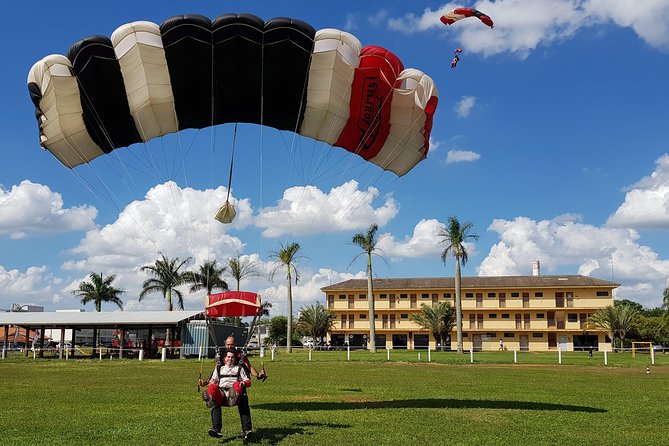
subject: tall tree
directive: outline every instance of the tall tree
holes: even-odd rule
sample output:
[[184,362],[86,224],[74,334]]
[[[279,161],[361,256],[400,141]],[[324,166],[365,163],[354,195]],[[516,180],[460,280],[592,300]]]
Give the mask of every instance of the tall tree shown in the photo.
[[224,291],[228,291],[228,286],[222,276],[226,271],[226,266],[219,266],[216,260],[207,260],[200,265],[196,271],[191,271],[185,272],[182,277],[185,284],[190,284],[189,292],[193,293],[202,290],[206,290],[207,295],[210,295],[215,288]]
[[616,308],[615,308],[617,315],[617,333],[621,340],[621,348],[624,347],[624,339],[629,332],[635,328],[640,311],[635,306],[629,305],[622,305]]
[[[73,294],[81,298],[81,303],[85,305],[90,302],[93,302],[97,312],[101,312],[101,307],[103,302],[116,304],[123,311],[123,303],[120,296],[127,291],[113,287],[112,284],[117,277],[114,275],[110,275],[105,278],[102,273],[99,274],[91,272],[89,276],[90,281],[84,281],[80,282],[77,290],[72,291]],[[98,337],[98,330],[94,327],[93,336],[93,348],[92,355],[95,356]]]
[[588,325],[606,332],[610,339],[612,351],[615,351],[615,341],[618,325],[618,315],[614,306],[607,306],[607,307],[598,309],[589,319]]
[[455,292],[456,316],[457,338],[457,352],[462,354],[463,350],[462,319],[461,286],[461,265],[464,266],[468,259],[468,253],[466,249],[465,244],[469,239],[478,240],[479,236],[470,232],[473,227],[473,223],[469,222],[461,224],[457,218],[450,216],[448,219],[448,224],[440,229],[438,235],[441,239],[440,242],[446,245],[441,257],[442,261],[445,263],[450,253],[455,259]]
[[663,293],[663,306],[665,310],[665,312],[663,316],[664,321],[667,326],[669,326],[669,284],[665,289]]
[[313,305],[307,306],[301,308],[298,320],[296,325],[296,329],[313,338],[314,343],[318,342],[319,338],[322,339],[326,337],[328,332],[333,326],[336,315],[330,310],[319,303]]
[[240,292],[240,284],[243,279],[251,277],[258,277],[261,275],[257,269],[257,262],[253,260],[249,256],[245,256],[242,258],[238,256],[229,259],[225,261],[227,274],[231,276],[236,282],[236,290]]
[[272,252],[270,255],[277,263],[270,275],[272,279],[279,269],[286,268],[287,290],[287,352],[291,354],[292,326],[292,279],[293,273],[296,285],[300,277],[296,267],[296,261],[302,256],[297,256],[301,246],[297,243],[293,242],[284,247],[283,243],[280,250]]
[[[140,302],[147,294],[160,292],[167,301],[168,307],[168,311],[173,311],[172,293],[176,294],[178,308],[183,310],[183,294],[176,287],[183,284],[183,278],[180,270],[186,263],[190,261],[190,257],[181,262],[178,257],[171,259],[161,253],[161,259],[156,260],[153,265],[146,265],[141,267],[140,270],[147,273],[152,277],[146,280],[142,286],[143,288],[139,295]],[[171,346],[171,330],[167,328],[166,335],[166,345]]]
[[97,312],[101,312],[102,303],[113,303],[123,310],[123,303],[120,296],[127,291],[113,287],[112,284],[116,278],[116,275],[110,275],[105,278],[102,274],[91,272],[89,276],[90,281],[81,281],[77,290],[72,291],[73,294],[81,298],[81,303],[85,305],[90,302],[93,302]]
[[424,328],[430,330],[435,338],[439,338],[441,347],[441,351],[444,351],[444,345],[446,340],[456,323],[456,313],[454,308],[447,302],[440,302],[437,306],[433,307],[423,304],[420,312],[411,315],[412,320]]
[[360,232],[356,233],[352,238],[352,242],[364,251],[353,258],[352,263],[361,255],[367,254],[367,277],[368,299],[368,317],[370,329],[370,351],[376,354],[375,319],[375,308],[373,283],[372,262],[372,255],[378,255],[373,251],[377,250],[377,244],[379,240],[376,236],[378,229],[378,224],[371,224],[366,233]]

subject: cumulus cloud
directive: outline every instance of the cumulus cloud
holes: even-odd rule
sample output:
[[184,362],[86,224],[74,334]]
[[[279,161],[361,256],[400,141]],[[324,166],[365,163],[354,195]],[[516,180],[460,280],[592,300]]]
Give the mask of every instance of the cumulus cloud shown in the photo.
[[37,234],[47,234],[86,230],[94,227],[94,221],[97,215],[97,209],[90,206],[83,206],[64,208],[64,204],[61,194],[54,192],[47,186],[24,180],[18,185],[6,190],[0,187],[0,235],[7,235],[11,238],[18,239]]
[[63,302],[65,297],[62,288],[62,279],[56,277],[50,272],[46,266],[35,266],[29,267],[24,271],[16,269],[7,270],[4,266],[0,265],[0,308],[6,309],[10,308],[13,303],[22,304],[30,304],[43,306],[47,306],[58,303]]
[[263,235],[267,237],[277,237],[289,234],[309,235],[326,232],[342,231],[367,227],[370,221],[376,222],[381,227],[396,216],[400,207],[391,195],[386,196],[382,205],[375,208],[373,203],[379,196],[379,190],[371,186],[365,191],[359,190],[357,181],[353,180],[331,189],[328,194],[313,186],[300,186],[287,189],[277,206],[263,208],[257,220],[257,226],[264,228]]
[[238,238],[227,234],[228,229],[243,229],[253,222],[253,213],[249,201],[231,197],[231,203],[236,207],[237,217],[231,225],[223,225],[212,219],[217,208],[225,202],[227,190],[223,187],[201,191],[190,188],[181,188],[172,181],[150,188],[143,200],[136,200],[125,207],[115,222],[89,231],[72,253],[85,258],[66,262],[62,266],[64,270],[94,271],[135,267],[154,260],[158,252],[184,259],[191,255],[196,263],[206,259],[226,257],[241,251],[244,245]]
[[358,15],[354,13],[348,13],[347,15],[346,13],[346,18],[345,23],[343,29],[347,31],[351,32],[355,31],[358,27]]
[[459,102],[455,105],[454,109],[457,115],[462,118],[468,117],[470,113],[476,102],[476,98],[472,96],[463,96]]
[[384,255],[392,258],[405,257],[409,258],[432,257],[438,257],[444,248],[435,243],[436,235],[443,224],[435,219],[422,219],[415,225],[412,235],[399,239],[388,233],[383,234],[379,236],[379,241],[377,245]]
[[607,226],[612,227],[655,228],[669,228],[669,155],[665,154],[656,161],[656,169],[651,175],[642,179],[628,189],[624,201],[607,221]]
[[398,18],[389,18],[386,23],[389,29],[405,33],[413,33],[434,30],[458,36],[459,44],[465,51],[480,53],[487,56],[508,52],[514,53],[523,58],[539,46],[570,38],[581,28],[612,24],[625,28],[630,28],[649,45],[660,50],[669,50],[669,3],[665,0],[651,0],[643,3],[643,7],[637,7],[635,3],[629,0],[571,0],[565,1],[543,0],[505,0],[491,1],[477,1],[473,6],[491,16],[495,22],[495,29],[492,31],[475,19],[464,20],[447,28],[438,19],[443,13],[463,5],[454,3],[446,3],[434,10],[427,8],[419,15],[410,13]]
[[[563,215],[550,220],[535,221],[526,217],[518,217],[513,220],[496,219],[487,229],[499,235],[500,241],[493,245],[478,269],[479,275],[525,275],[531,273],[531,262],[536,259],[540,260],[543,273],[554,274],[566,271],[615,281],[625,285],[617,291],[617,297],[631,299],[648,306],[659,306],[666,279],[669,274],[669,260],[663,260],[650,248],[639,243],[640,236],[636,231],[628,229],[602,228],[580,222],[580,217],[573,215]],[[627,294],[633,291],[640,294]],[[639,284],[648,284],[644,288]]]
[[478,160],[480,158],[480,154],[472,151],[460,150],[449,150],[446,161],[447,165],[448,164],[460,162],[469,162]]

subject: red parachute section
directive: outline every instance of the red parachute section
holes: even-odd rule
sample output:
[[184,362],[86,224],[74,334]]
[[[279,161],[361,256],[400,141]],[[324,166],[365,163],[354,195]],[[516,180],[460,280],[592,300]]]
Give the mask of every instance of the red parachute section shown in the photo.
[[230,291],[209,295],[206,307],[206,316],[211,318],[224,317],[233,317],[256,316],[261,309],[260,296],[256,293],[240,291]]

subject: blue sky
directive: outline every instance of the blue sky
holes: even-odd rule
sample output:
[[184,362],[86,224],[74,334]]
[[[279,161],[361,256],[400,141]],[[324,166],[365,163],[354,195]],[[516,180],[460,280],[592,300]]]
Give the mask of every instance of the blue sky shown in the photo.
[[[263,272],[273,269],[270,254],[282,243],[299,242],[304,256],[298,264],[301,277],[294,291],[294,308],[324,300],[320,287],[365,274],[363,261],[350,262],[360,251],[349,242],[353,234],[379,223],[384,260],[375,260],[376,277],[452,276],[454,260],[442,264],[436,231],[451,215],[472,222],[480,240],[470,245],[464,276],[531,274],[531,260],[541,260],[542,274],[584,274],[621,283],[616,296],[658,307],[669,273],[669,124],[667,73],[669,69],[669,0],[648,0],[633,8],[628,0],[508,0],[453,3],[390,1],[382,2],[242,2],[178,1],[29,3],[5,5],[7,20],[0,33],[0,44],[5,62],[0,73],[3,108],[0,173],[0,309],[15,303],[44,305],[48,310],[81,307],[70,291],[92,271],[118,275],[116,285],[126,290],[126,310],[165,308],[162,296],[136,299],[145,276],[138,267],[154,262],[160,252],[183,259],[193,257],[189,268],[206,259],[249,255]],[[433,78],[440,92],[429,157],[401,179],[340,150],[331,150],[308,139],[252,125],[239,126],[232,193],[239,214],[234,224],[224,227],[210,218],[225,199],[233,125],[171,135],[70,170],[40,148],[33,108],[25,83],[31,65],[48,54],[65,54],[72,42],[92,34],[110,35],[119,25],[140,19],[159,23],[174,15],[196,12],[212,18],[227,12],[251,12],[266,20],[278,16],[300,18],[316,28],[338,28],[355,34],[364,45],[381,45],[398,55],[406,67],[418,68]],[[285,281],[281,273],[273,279],[252,279],[241,285],[275,304],[275,314],[285,312]],[[493,31],[472,18],[447,27],[438,22],[439,14],[459,6],[474,6],[492,17],[496,25]],[[201,308],[203,295],[185,295],[185,308]],[[454,48],[464,49],[457,69],[449,68]],[[145,151],[157,154],[147,169],[139,160]],[[325,168],[315,168],[318,157],[326,157]]]

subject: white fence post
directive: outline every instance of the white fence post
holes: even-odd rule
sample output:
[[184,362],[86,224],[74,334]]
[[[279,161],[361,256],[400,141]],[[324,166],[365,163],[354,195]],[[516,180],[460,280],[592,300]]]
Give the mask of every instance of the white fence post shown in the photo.
[[471,347],[470,345],[470,362],[473,363],[474,361],[474,356],[473,343]]
[[388,347],[386,348],[387,352],[387,359],[389,362],[390,358],[390,348]]
[[308,360],[311,361],[312,359],[312,351],[311,347],[309,347]]
[[199,362],[200,360],[201,362],[202,358],[203,349],[201,345],[199,348],[198,359]]
[[514,363],[517,363],[517,350],[515,346],[514,349]]
[[428,362],[431,362],[431,351],[429,347],[428,350]]
[[275,349],[273,346],[271,349],[271,360],[274,361],[275,353]]
[[163,347],[161,353],[161,362],[165,362],[166,358],[167,350],[165,347]]
[[351,344],[347,345],[347,360],[350,361],[350,345]]
[[608,365],[607,351],[605,347],[604,352],[604,365]]
[[655,365],[655,357],[654,350],[652,344],[651,345],[651,350],[650,348],[651,358],[651,364],[654,365]]
[[4,360],[6,357],[6,350],[3,346],[2,351],[2,359]]
[[140,349],[139,354],[139,361],[143,361],[144,357],[144,349]]
[[558,348],[558,363],[561,364],[562,364],[562,350],[559,346]]
[[99,359],[101,362],[102,358],[102,350],[100,347],[99,352]]
[[418,351],[418,360],[420,363],[421,359],[421,353],[422,352]]

